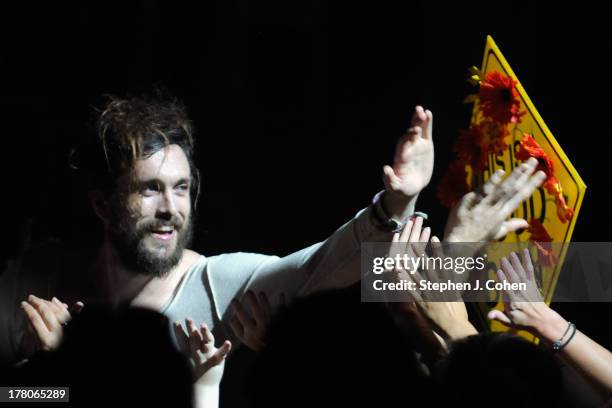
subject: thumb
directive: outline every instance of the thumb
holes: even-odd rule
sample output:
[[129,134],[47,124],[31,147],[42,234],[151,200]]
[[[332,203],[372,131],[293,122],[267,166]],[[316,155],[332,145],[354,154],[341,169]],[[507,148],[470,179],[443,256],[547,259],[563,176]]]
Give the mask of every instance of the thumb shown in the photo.
[[514,232],[520,229],[528,228],[530,226],[526,220],[519,218],[513,218],[503,222],[501,226],[495,235],[494,239],[498,240],[502,238],[509,233]]
[[84,303],[80,301],[76,301],[69,310],[70,315],[74,315],[75,313],[79,313],[84,307]]
[[385,186],[387,190],[391,191],[394,190],[399,180],[394,171],[392,167],[386,164],[383,168],[383,181]]
[[505,325],[506,326],[512,326],[512,322],[511,321],[502,311],[494,309],[494,310],[489,311],[487,318],[490,320],[494,320],[499,322]]

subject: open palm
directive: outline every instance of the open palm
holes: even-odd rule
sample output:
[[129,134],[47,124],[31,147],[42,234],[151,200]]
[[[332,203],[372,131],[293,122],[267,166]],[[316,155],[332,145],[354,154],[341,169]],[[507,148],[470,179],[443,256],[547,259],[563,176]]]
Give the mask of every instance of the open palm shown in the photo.
[[411,122],[411,126],[398,142],[392,167],[388,165],[384,167],[384,180],[387,191],[401,194],[407,197],[415,196],[430,182],[433,170],[434,158],[434,150],[432,132],[433,114],[428,110],[424,110],[421,106],[417,106]]

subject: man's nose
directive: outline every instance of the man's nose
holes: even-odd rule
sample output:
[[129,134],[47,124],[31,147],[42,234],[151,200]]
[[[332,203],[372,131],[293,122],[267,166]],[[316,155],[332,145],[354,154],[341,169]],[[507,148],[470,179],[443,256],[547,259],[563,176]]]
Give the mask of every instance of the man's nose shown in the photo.
[[161,217],[169,219],[178,213],[176,202],[172,192],[166,191],[160,198],[160,204],[159,202],[158,212]]

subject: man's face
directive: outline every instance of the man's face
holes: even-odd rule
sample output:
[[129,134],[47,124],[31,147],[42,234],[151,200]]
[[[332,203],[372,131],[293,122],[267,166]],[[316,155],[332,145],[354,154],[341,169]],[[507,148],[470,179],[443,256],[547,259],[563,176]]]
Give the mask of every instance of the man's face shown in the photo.
[[164,277],[180,261],[184,248],[188,246],[192,236],[191,207],[190,187],[191,183],[191,174],[188,160],[183,150],[177,145],[170,145],[145,159],[137,161],[131,174],[125,176],[125,180],[119,180],[118,193],[111,206],[111,217],[108,227],[112,244],[117,250],[123,263],[135,272]]

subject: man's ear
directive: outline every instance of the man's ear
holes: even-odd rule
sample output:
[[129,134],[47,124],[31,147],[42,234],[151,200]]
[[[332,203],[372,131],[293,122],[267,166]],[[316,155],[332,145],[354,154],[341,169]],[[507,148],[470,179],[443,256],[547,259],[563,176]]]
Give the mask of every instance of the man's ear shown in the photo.
[[109,218],[110,212],[107,199],[105,194],[101,190],[95,189],[97,190],[90,190],[88,193],[88,197],[93,209],[96,214],[103,222],[107,222]]

